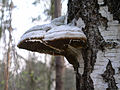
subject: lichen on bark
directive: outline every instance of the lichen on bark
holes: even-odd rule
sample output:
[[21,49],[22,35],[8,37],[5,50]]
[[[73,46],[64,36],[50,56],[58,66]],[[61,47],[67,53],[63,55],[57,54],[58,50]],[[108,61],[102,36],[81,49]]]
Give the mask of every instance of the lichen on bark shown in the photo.
[[110,59],[106,67],[106,69],[102,75],[104,81],[108,83],[108,87],[107,90],[118,90],[118,87],[116,86],[115,77],[114,79],[115,72],[114,67],[113,69]]

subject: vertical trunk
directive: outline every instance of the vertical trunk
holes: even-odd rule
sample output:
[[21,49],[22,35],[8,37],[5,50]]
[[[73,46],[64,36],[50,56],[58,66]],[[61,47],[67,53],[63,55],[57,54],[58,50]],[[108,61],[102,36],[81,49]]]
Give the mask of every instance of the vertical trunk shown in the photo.
[[7,54],[7,58],[5,66],[5,90],[8,90],[9,77],[9,73],[10,61],[10,46],[9,46]]
[[[56,72],[56,90],[63,90],[63,81],[64,67],[64,57],[60,56],[55,56]],[[55,0],[54,5],[55,5],[54,12],[54,18],[56,18],[60,16],[61,16],[61,0]]]
[[56,18],[60,16],[61,16],[61,0],[55,0],[55,4],[54,2],[55,7],[54,10],[55,8],[54,13],[54,18]]
[[51,57],[50,67],[48,73],[47,77],[48,75],[48,90],[54,90],[55,88],[55,63],[54,56]]
[[64,67],[64,57],[60,56],[55,56],[56,70],[56,90],[63,90],[63,81]]
[[[83,18],[82,19],[85,25],[85,28],[82,29],[85,34],[87,38],[87,47],[82,50],[82,54],[84,61],[84,73],[82,74],[81,75],[78,71],[76,74],[76,89],[79,90],[118,90],[116,89],[120,88],[120,81],[117,76],[119,76],[118,74],[119,72],[117,67],[120,67],[117,63],[119,63],[119,56],[118,54],[120,50],[119,43],[115,43],[117,42],[119,42],[119,36],[117,32],[119,31],[120,25],[118,22],[120,20],[120,17],[118,16],[115,18],[114,14],[116,13],[112,14],[113,10],[113,7],[116,7],[116,5],[112,5],[115,3],[111,1],[113,0],[105,0],[105,4],[107,2],[108,7],[101,5],[102,4],[104,3],[103,0],[69,0],[68,5],[68,23],[72,22],[72,20],[75,20],[76,26],[79,26],[80,25],[79,18]],[[118,4],[117,11],[118,9],[120,4]],[[112,20],[115,19],[119,20],[118,21]],[[109,45],[107,42],[105,41],[109,41]],[[116,3],[117,0],[115,0]]]
[[11,23],[12,19],[12,8],[14,7],[10,6],[13,4],[12,0],[11,1],[9,7],[8,5],[8,10],[9,14],[8,12],[9,18],[9,23],[5,22],[7,23],[5,24],[9,24],[9,27],[6,25],[7,30],[8,28],[9,36],[8,49],[7,54],[7,58],[5,68],[5,90],[8,90],[9,86],[9,71],[11,58],[10,53],[11,55],[11,50],[12,38],[12,34],[11,36],[12,31],[12,27]]

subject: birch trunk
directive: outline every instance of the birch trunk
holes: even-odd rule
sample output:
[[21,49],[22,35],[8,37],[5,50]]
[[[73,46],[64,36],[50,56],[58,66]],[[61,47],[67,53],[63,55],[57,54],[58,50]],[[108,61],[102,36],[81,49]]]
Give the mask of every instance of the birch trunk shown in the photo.
[[119,24],[120,18],[120,1],[114,0],[116,1],[108,0],[69,0],[68,3],[68,23],[72,22],[74,20],[76,26],[81,27],[80,24],[81,26],[80,18],[84,24],[85,27],[82,29],[85,34],[87,38],[87,47],[82,50],[82,55],[84,62],[81,64],[84,64],[83,70],[83,74],[78,73],[76,76],[76,89],[79,90],[119,90],[120,88],[120,22]]

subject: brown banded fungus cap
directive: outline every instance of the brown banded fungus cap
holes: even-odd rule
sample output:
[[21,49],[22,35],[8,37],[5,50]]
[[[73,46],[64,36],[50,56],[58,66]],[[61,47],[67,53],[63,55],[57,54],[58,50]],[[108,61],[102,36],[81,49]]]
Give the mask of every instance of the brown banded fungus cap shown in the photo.
[[47,32],[46,33],[43,40],[48,44],[52,46],[61,50],[64,50],[64,46],[67,45],[69,45],[75,48],[81,48],[85,46],[86,44],[87,39],[85,35],[81,29],[82,28],[75,27],[77,26],[62,25],[60,26],[54,27],[50,30]]
[[83,48],[87,45],[86,44],[87,39],[81,28],[79,28],[75,26],[64,25],[60,25],[60,26],[53,27],[53,28],[46,32],[45,37],[44,35],[43,42],[44,40],[47,44],[48,45],[58,49],[62,51],[63,56],[65,56],[69,63],[73,65],[75,71],[77,70],[80,64],[79,65],[81,58],[82,60],[81,53],[81,48]]
[[21,39],[18,44],[17,46],[20,48],[36,52],[49,54],[56,55],[61,55],[61,52],[60,51],[50,47],[48,46],[50,45],[46,45],[44,41],[42,40],[44,37],[44,36],[48,30],[49,30],[56,25],[50,24],[46,24],[44,25],[39,25],[31,28],[27,31],[25,32],[21,38]]
[[80,48],[84,47],[85,44],[86,46],[86,37],[84,33],[82,32],[81,28],[75,27],[77,26],[62,25],[58,26],[52,23],[50,24],[40,25],[33,27],[24,33],[22,37],[21,38],[20,42],[18,43],[18,47],[24,49],[25,49],[36,52],[49,54],[54,55],[63,55],[63,52],[65,52],[65,45],[69,45],[75,48]]

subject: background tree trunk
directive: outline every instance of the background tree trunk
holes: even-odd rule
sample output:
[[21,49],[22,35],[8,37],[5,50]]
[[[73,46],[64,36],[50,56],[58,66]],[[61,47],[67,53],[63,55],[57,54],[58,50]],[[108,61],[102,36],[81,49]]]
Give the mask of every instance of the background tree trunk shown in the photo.
[[[56,90],[63,90],[63,82],[64,68],[64,57],[62,56],[55,56],[55,63],[56,67],[55,65],[56,69]],[[55,0],[54,5],[55,5],[54,12],[54,18],[56,18],[60,16],[61,16],[61,0]]]
[[[118,2],[119,4],[113,5],[114,2],[112,0],[108,0],[106,1],[108,6],[104,6],[105,2],[104,2],[101,0],[69,0],[68,3],[68,23],[72,22],[74,19],[76,26],[80,27],[80,21],[79,23],[80,17],[84,23],[85,27],[85,28],[82,29],[85,34],[87,38],[87,47],[82,50],[82,54],[84,62],[84,71],[82,75],[79,72],[76,76],[76,80],[77,90],[118,90],[119,87],[120,89],[120,81],[118,76],[120,76],[118,73],[120,73],[118,69],[119,66],[120,68],[120,64],[116,64],[120,62],[120,56],[117,54],[120,54],[120,44],[119,40],[120,40],[119,36],[117,32],[118,32],[120,28],[120,24],[117,22],[120,20],[120,17],[115,18],[115,19],[119,20],[118,21],[112,20],[114,19],[115,15],[111,12],[109,11],[113,11],[111,9],[116,10],[116,5],[120,6],[120,3]],[[120,10],[120,7],[118,7],[119,8]],[[114,0],[116,1],[118,0]]]
[[60,16],[61,16],[61,0],[55,0],[54,4],[55,6],[54,14],[54,18],[56,18]]
[[55,56],[56,70],[56,89],[54,90],[63,90],[64,86],[63,88],[63,82],[64,68],[64,57],[60,56]]

